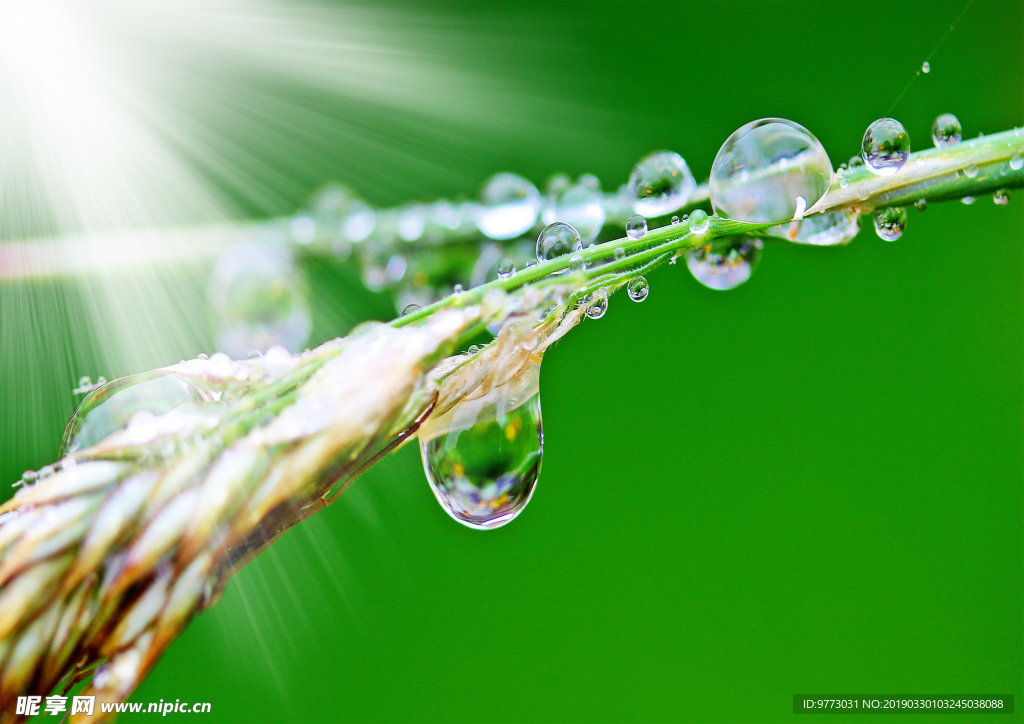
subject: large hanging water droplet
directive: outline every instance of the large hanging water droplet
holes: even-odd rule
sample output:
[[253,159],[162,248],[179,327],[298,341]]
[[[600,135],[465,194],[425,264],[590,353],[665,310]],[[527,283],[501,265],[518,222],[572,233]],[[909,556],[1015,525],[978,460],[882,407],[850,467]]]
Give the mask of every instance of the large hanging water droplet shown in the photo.
[[276,344],[294,352],[303,347],[311,331],[311,315],[308,299],[308,288],[303,276],[297,272],[287,249],[266,244],[238,244],[225,250],[216,263],[209,284],[207,297],[218,347],[234,358],[245,358],[252,350],[265,351]]
[[862,143],[862,155],[867,166],[875,174],[881,176],[894,175],[903,167],[911,151],[909,135],[899,121],[891,118],[882,118],[872,123],[865,133]]
[[944,113],[936,118],[932,127],[932,136],[933,142],[936,148],[953,145],[961,142],[962,134],[962,130],[960,122],[954,114]]
[[600,189],[583,183],[577,183],[552,196],[549,203],[542,212],[542,219],[545,225],[560,221],[570,224],[578,231],[584,244],[594,241],[604,225],[606,214]]
[[1005,188],[1001,188],[996,190],[993,195],[993,200],[996,205],[1004,205],[1008,204],[1010,196],[1009,190]]
[[[572,225],[562,222],[555,222],[544,228],[538,238],[536,252],[538,261],[545,262],[580,250],[582,246],[582,241],[578,232]],[[554,273],[564,273],[564,269]]]
[[717,241],[687,252],[686,257],[689,270],[698,281],[705,286],[717,290],[727,290],[735,288],[748,280],[760,261],[762,240],[749,237],[737,237]]
[[733,133],[720,148],[714,162],[709,180],[711,203],[719,216],[756,223],[787,221],[795,216],[799,198],[804,198],[804,208],[812,206],[825,194],[832,182],[832,165],[823,146],[806,128],[785,119],[769,118],[748,123]]
[[669,151],[658,151],[647,155],[636,164],[630,176],[628,184],[629,192],[633,200],[633,210],[638,214],[649,218],[668,214],[683,207],[696,189],[696,183],[685,161],[679,154]]
[[859,215],[850,209],[816,214],[805,218],[800,221],[795,221],[767,229],[765,233],[797,243],[820,246],[842,245],[850,242],[859,233]]
[[635,302],[642,302],[649,296],[649,284],[645,277],[641,276],[630,281],[627,285],[627,293],[630,299]]
[[471,528],[490,529],[505,525],[522,512],[533,494],[542,465],[543,436],[539,390],[539,364],[531,364],[526,370],[509,382],[478,397],[464,400],[436,420],[429,420],[419,432],[423,464],[431,489],[444,510],[457,521]]
[[886,241],[894,241],[900,238],[906,227],[908,215],[905,207],[889,207],[876,210],[874,214],[874,224],[877,235],[882,239]]
[[91,392],[77,408],[67,425],[61,442],[60,455],[64,456],[95,445],[111,434],[127,427],[132,417],[139,413],[161,415],[184,403],[207,401],[211,398],[182,378],[172,374],[161,372],[148,372],[115,380]]
[[648,228],[647,219],[638,214],[630,216],[627,220],[625,228],[627,236],[632,239],[639,239],[646,235]]
[[539,190],[528,180],[513,173],[498,173],[490,178],[484,185],[479,195],[479,205],[474,215],[474,221],[481,232],[490,238],[502,240],[516,238],[530,229],[536,221],[542,202]]

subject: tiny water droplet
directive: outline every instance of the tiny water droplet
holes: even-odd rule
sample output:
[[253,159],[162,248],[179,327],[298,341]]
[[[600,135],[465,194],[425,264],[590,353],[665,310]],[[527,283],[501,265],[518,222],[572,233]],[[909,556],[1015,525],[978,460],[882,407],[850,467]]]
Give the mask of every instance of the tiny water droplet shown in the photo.
[[960,122],[955,115],[948,113],[944,113],[936,118],[932,127],[932,139],[936,148],[958,144],[962,138],[962,130]]
[[645,236],[648,230],[648,226],[646,218],[640,215],[636,214],[629,217],[626,223],[626,232],[628,237],[632,239],[639,239]]
[[1008,202],[1010,197],[1010,193],[1008,189],[1002,188],[995,191],[993,195],[993,200],[995,204],[1000,205],[1006,205]]
[[1014,170],[1020,170],[1024,165],[1024,157],[1019,151],[1013,153],[1010,159],[1009,164],[1010,168]]
[[79,378],[78,383],[78,388],[83,388],[91,386],[92,382],[90,376],[84,376]]
[[678,225],[680,222],[680,217],[677,215],[673,215],[670,220],[671,225]]
[[633,200],[633,209],[636,213],[649,218],[668,214],[684,206],[696,189],[696,183],[685,161],[679,154],[669,151],[656,151],[646,156],[637,163],[630,176],[628,184],[629,192]]
[[471,354],[475,354],[479,352],[480,348],[478,345],[474,344],[468,348],[468,352]]
[[[555,222],[545,227],[538,237],[536,252],[538,261],[545,262],[580,250],[582,245],[581,237],[577,231],[572,225],[562,222]],[[561,273],[566,270],[562,270],[554,273]]]
[[930,72],[931,66],[930,68],[930,64],[928,61],[924,61],[921,67],[921,71],[926,74]]
[[47,465],[40,468],[37,473],[38,477],[40,480],[48,477],[52,475],[56,472],[55,468],[51,465]]
[[891,207],[878,209],[874,213],[874,224],[877,235],[882,239],[886,241],[894,241],[900,238],[906,228],[907,220],[907,212],[905,207]]
[[709,180],[711,204],[720,217],[752,222],[780,222],[794,218],[797,197],[802,197],[808,206],[818,202],[832,183],[833,167],[822,144],[803,126],[784,119],[768,118],[746,124],[731,135],[717,152]]
[[516,271],[516,266],[512,260],[505,258],[500,261],[497,268],[497,274],[499,279],[506,279],[513,275]]
[[616,247],[613,253],[615,260],[619,260],[624,259],[626,255],[625,250],[621,247]]
[[197,359],[202,360],[208,360],[209,356],[205,353],[201,353],[197,355]]
[[696,209],[690,216],[689,221],[689,227],[691,232],[695,234],[702,234],[706,232],[709,226],[709,221],[706,212],[700,209]]
[[583,257],[579,255],[574,255],[570,258],[569,265],[569,269],[574,272],[578,272],[583,270],[585,265]]
[[865,133],[862,143],[862,154],[867,167],[875,174],[881,176],[895,175],[904,165],[911,151],[909,136],[900,122],[891,118],[882,118],[872,123]]
[[608,300],[607,293],[600,290],[593,295],[592,300],[587,300],[589,305],[586,311],[586,316],[591,319],[599,319],[604,316],[608,308]]
[[631,300],[638,303],[644,301],[647,297],[649,293],[649,282],[642,276],[630,281],[627,285],[627,294]]
[[761,240],[748,237],[735,237],[728,239],[720,240],[686,252],[687,265],[691,273],[702,285],[715,290],[730,290],[748,281],[760,260],[762,245]]
[[493,389],[483,396],[464,401],[436,420],[429,421],[419,431],[424,469],[432,491],[445,512],[458,522],[475,529],[492,529],[505,525],[521,513],[531,499],[540,473],[543,450],[543,435],[539,389],[539,364],[535,364],[510,382]]
[[39,479],[39,475],[36,471],[28,470],[22,474],[21,479],[24,483],[30,483],[34,482]]
[[421,307],[419,304],[411,303],[402,308],[401,316],[405,316],[421,309]]
[[863,166],[865,161],[858,155],[850,158],[849,163],[849,168],[852,169]]
[[969,178],[975,178],[978,173],[978,168],[976,164],[969,164],[964,170],[964,174]]
[[917,200],[914,204],[915,208],[920,211],[925,211],[927,208],[927,200],[922,198]]
[[529,230],[535,223],[543,201],[538,190],[529,180],[512,173],[498,173],[486,181],[480,192],[479,205],[474,214],[474,222],[482,233],[489,238],[502,240],[515,238]]
[[462,284],[456,283],[453,288],[453,293],[455,294],[459,294],[463,292],[464,288]]
[[971,205],[975,203],[976,199],[972,196],[965,196],[961,198],[961,202],[965,205]]

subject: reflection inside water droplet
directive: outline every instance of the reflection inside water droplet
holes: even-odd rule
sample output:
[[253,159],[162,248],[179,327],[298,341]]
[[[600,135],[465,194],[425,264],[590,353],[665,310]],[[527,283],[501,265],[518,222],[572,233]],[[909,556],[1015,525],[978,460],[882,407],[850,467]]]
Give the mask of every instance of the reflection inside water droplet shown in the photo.
[[886,176],[895,174],[904,166],[911,150],[909,135],[899,121],[891,118],[882,118],[872,123],[866,131],[862,141],[862,155],[867,166],[875,175]]
[[646,156],[637,163],[630,176],[628,186],[630,194],[633,199],[633,209],[637,214],[648,218],[668,214],[684,206],[696,189],[696,183],[685,161],[679,154],[669,151],[656,151]]
[[748,237],[728,238],[688,251],[686,257],[688,268],[695,278],[706,287],[717,290],[727,290],[732,289],[748,281],[760,261],[762,243],[760,239]]

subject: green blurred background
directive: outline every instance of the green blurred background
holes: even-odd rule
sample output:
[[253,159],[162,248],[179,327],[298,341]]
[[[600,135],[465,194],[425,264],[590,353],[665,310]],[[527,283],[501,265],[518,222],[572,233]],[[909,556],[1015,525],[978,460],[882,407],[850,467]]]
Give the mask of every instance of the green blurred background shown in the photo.
[[[212,702],[206,722],[768,722],[791,719],[793,694],[971,697],[1015,694],[1021,722],[1024,665],[1024,197],[1007,205],[946,203],[911,212],[908,229],[897,243],[883,243],[868,226],[848,248],[814,248],[770,242],[753,280],[727,294],[700,287],[680,264],[657,271],[642,306],[616,294],[604,319],[583,324],[546,356],[541,383],[547,455],[531,506],[512,525],[487,533],[462,528],[439,509],[412,445],[371,468],[335,505],[294,530],[235,578],[219,605],[196,618],[132,698]],[[236,139],[280,197],[261,205],[237,193],[240,216],[291,213],[323,180],[341,178],[376,205],[473,192],[489,174],[508,169],[540,182],[552,172],[596,173],[608,190],[620,185],[639,156],[659,147],[681,152],[699,179],[706,178],[719,144],[742,123],[765,116],[787,117],[813,130],[837,165],[856,152],[867,124],[889,113],[904,122],[916,150],[930,145],[930,122],[943,111],[958,114],[967,138],[1024,124],[1024,2],[976,1],[937,47],[965,7],[963,2],[755,2],[377,3],[362,8],[402,38],[402,51],[493,82],[463,93],[446,117],[406,108],[381,110],[370,96],[347,102],[309,95],[300,102],[348,125],[318,130],[305,165],[255,136]],[[96,279],[0,284],[0,477],[8,481],[51,460],[76,399],[69,393],[80,374],[118,376],[211,350],[205,318],[194,318],[193,339],[133,350],[132,362],[106,362],[78,299]],[[314,291],[314,343],[342,334],[356,321],[393,316],[390,298],[362,290],[351,268],[319,264],[309,269]],[[181,275],[180,309],[200,309],[206,279],[200,268]],[[915,73],[934,50],[928,76]]]

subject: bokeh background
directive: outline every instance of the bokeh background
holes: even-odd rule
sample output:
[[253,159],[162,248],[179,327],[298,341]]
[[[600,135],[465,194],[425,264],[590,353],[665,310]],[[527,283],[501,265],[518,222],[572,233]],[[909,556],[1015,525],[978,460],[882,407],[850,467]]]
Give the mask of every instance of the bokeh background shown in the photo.
[[[914,210],[901,240],[883,243],[868,226],[847,248],[815,248],[770,242],[751,282],[724,294],[699,286],[681,264],[658,271],[642,306],[616,294],[604,319],[586,322],[546,356],[541,381],[546,444],[542,478],[528,510],[508,527],[484,533],[457,526],[433,500],[413,445],[402,449],[366,473],[335,505],[292,531],[233,580],[220,604],[197,618],[132,697],[212,702],[207,722],[770,722],[791,719],[793,694],[971,697],[1016,694],[1019,722],[1024,687],[1024,197],[1001,208],[986,198]],[[728,134],[750,119],[781,115],[812,129],[837,165],[855,153],[867,124],[887,114],[903,121],[917,150],[930,145],[930,123],[940,112],[956,113],[968,138],[1024,124],[1024,1],[926,2],[377,2],[362,4],[185,3],[134,16],[106,3],[87,18],[96,58],[117,59],[123,78],[66,70],[68,89],[99,94],[80,134],[112,143],[85,153],[66,127],[18,119],[34,95],[17,96],[0,120],[0,237],[5,241],[96,229],[260,218],[292,213],[324,180],[341,179],[374,205],[467,194],[495,171],[514,171],[539,183],[552,172],[593,173],[614,190],[641,155],[660,147],[680,152],[701,180]],[[102,263],[77,274],[0,282],[0,479],[10,481],[53,460],[80,375],[113,378],[214,350],[203,303],[210,261],[188,259],[104,275]],[[363,319],[393,317],[392,299],[364,290],[350,265],[308,260],[315,344],[336,337]],[[45,60],[34,50],[19,68]]]

